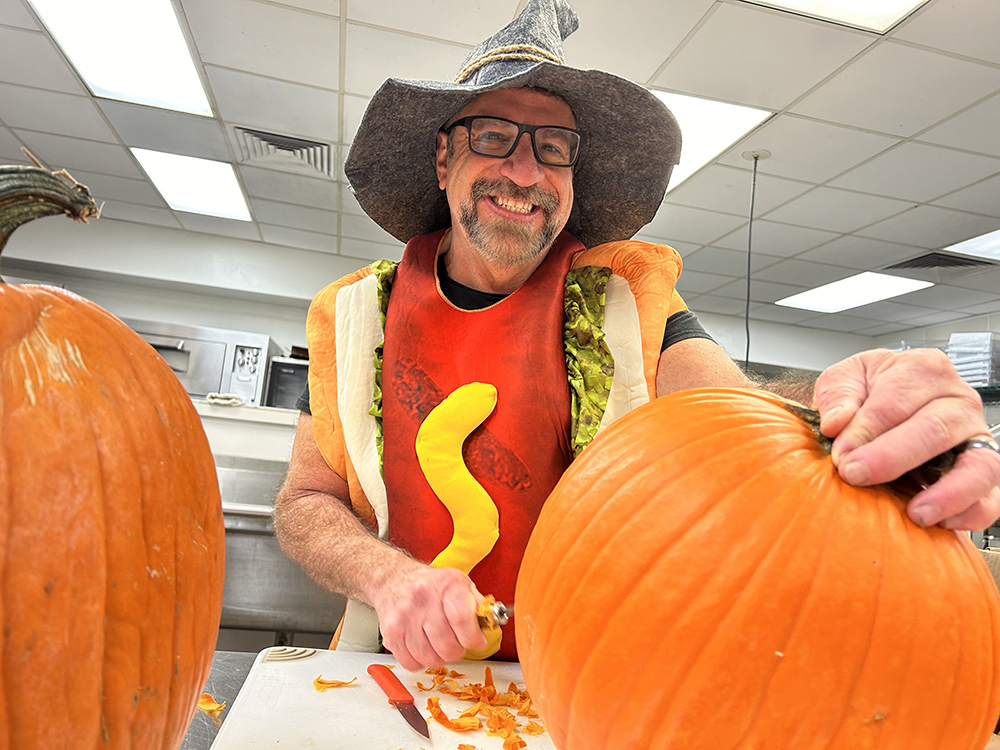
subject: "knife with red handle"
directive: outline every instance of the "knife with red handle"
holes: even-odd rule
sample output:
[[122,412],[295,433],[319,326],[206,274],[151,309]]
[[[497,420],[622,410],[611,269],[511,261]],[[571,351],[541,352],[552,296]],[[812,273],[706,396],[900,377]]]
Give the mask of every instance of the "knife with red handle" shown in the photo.
[[372,664],[366,669],[387,696],[389,703],[395,707],[411,727],[429,740],[430,736],[426,721],[415,706],[413,696],[388,667],[382,664]]

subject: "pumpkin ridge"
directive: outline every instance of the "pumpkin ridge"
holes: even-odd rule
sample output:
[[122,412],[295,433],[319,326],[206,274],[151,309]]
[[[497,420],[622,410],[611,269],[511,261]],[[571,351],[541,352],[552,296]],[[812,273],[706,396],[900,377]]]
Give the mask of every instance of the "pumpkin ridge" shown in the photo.
[[[754,582],[759,579],[766,564],[778,554],[789,554],[788,548],[782,546],[782,542],[791,537],[805,537],[803,530],[795,526],[795,522],[801,519],[809,520],[817,526],[823,525],[816,517],[816,509],[806,502],[796,502],[797,489],[788,488],[770,501],[776,521],[782,518],[785,506],[795,508],[788,525],[778,530],[778,536],[769,542],[761,558],[746,566],[750,569],[749,577],[741,579],[735,599],[730,602],[728,611],[718,623],[713,632],[693,650],[701,654],[710,650],[712,642],[724,634],[725,626],[735,620],[738,626],[746,614],[740,611],[740,603],[750,594]],[[666,718],[660,728],[652,727],[653,736],[643,735],[644,746],[654,747],[664,740],[661,736],[670,724],[671,708],[678,694],[689,688],[692,675],[702,658],[697,657],[689,665],[671,693],[665,693],[659,704],[660,710],[651,712]],[[744,734],[732,747],[739,747],[751,730],[757,716],[763,708],[771,676],[781,663],[775,662],[765,677],[760,680],[761,690],[757,697],[755,712],[746,711]],[[784,652],[787,648],[787,640],[792,634],[800,617],[799,613],[788,622],[782,624],[785,633],[784,642],[777,650]],[[720,508],[730,496],[741,495],[746,484],[718,498],[713,505],[713,509]],[[766,471],[780,472],[782,463],[775,463],[759,473]],[[808,590],[801,592],[797,601],[808,599],[813,589],[811,585]],[[782,462],[793,463],[797,458],[793,453],[782,456]],[[751,481],[764,482],[768,480],[755,474]],[[811,542],[803,541],[795,544],[795,549]],[[822,561],[822,554],[816,557],[816,568]],[[704,691],[704,678],[699,676],[699,683]],[[706,727],[704,731],[717,732],[716,728]],[[818,473],[814,480],[821,481],[822,477]]]
[[[691,525],[684,525],[677,536],[663,542],[659,552],[650,552],[647,568],[628,579],[616,578],[616,582],[625,593],[621,601],[607,599],[608,609],[616,612],[629,596],[641,596],[635,592],[643,587],[643,582],[651,572],[663,566],[662,559],[674,552],[676,547],[682,544],[693,535],[706,533],[698,527],[705,518],[699,518]],[[753,474],[734,487],[723,497],[716,497],[711,512],[728,501],[733,505],[739,505],[741,501],[740,496],[747,486],[756,479],[757,475]],[[625,715],[625,712],[615,712],[613,705],[628,705],[630,699],[643,700],[644,696],[626,692],[611,691],[620,697],[613,703],[609,701],[605,707],[611,715]],[[662,461],[670,460],[686,464],[681,454],[692,449],[703,440],[699,439],[687,443],[663,458]],[[594,630],[587,630],[594,643],[600,642],[605,636],[605,632],[612,624],[611,620],[606,620]],[[683,688],[684,677],[681,677],[674,688],[674,692],[668,695],[665,690],[662,703],[668,705],[673,702],[675,693]],[[572,717],[575,711],[588,709],[588,707],[579,706],[575,697],[570,702],[571,707],[569,724],[571,728],[577,724]],[[629,534],[628,529],[623,528],[608,539],[608,547],[614,548],[616,539]],[[689,603],[699,599],[697,594],[680,612],[681,620],[693,608]],[[590,659],[585,659],[579,670],[579,674],[584,675],[590,666]],[[727,431],[746,432],[749,425],[743,425],[727,429]],[[631,485],[624,482],[619,492],[629,494]],[[567,744],[570,748],[575,744],[572,731],[567,737]],[[662,633],[662,640],[669,641],[672,633]],[[657,461],[649,466],[651,471],[658,471]],[[671,478],[662,480],[665,486],[671,485]],[[608,503],[614,502],[616,493],[608,498]],[[799,509],[806,509],[806,505],[798,502]],[[581,575],[581,587],[587,574]],[[648,663],[653,664],[658,660],[651,658]],[[786,454],[781,460],[791,460]],[[642,482],[642,478],[636,477],[634,481]],[[706,642],[710,639],[710,635],[706,634]],[[662,492],[653,494],[658,497]],[[555,630],[560,630],[558,624]],[[691,671],[689,666],[685,671]],[[638,679],[637,684],[643,682]],[[598,565],[595,559],[594,566]],[[713,435],[720,434],[716,431]],[[575,691],[570,695],[575,696]],[[750,581],[744,581],[744,585]],[[582,680],[578,684],[586,681]]]

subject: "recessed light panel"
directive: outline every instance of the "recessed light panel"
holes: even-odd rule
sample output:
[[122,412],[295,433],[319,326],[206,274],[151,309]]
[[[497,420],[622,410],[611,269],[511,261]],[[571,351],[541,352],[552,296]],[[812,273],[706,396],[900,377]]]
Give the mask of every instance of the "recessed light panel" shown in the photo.
[[942,249],[944,250],[973,256],[986,258],[996,260],[1000,260],[1000,229],[993,232],[970,239]]
[[682,140],[680,163],[674,167],[667,190],[673,189],[706,164],[711,162],[720,154],[770,116],[772,112],[708,99],[654,90],[654,94],[670,109],[680,125]]
[[744,0],[753,4],[762,5],[813,17],[879,33],[883,33],[929,0]]
[[865,272],[854,276],[834,282],[776,301],[776,305],[808,310],[824,313],[834,313],[894,297],[935,285],[930,282],[870,272]]
[[176,210],[250,222],[251,217],[231,164],[198,158],[137,148],[131,148],[133,153],[170,207]]
[[40,18],[95,96],[207,116],[213,114],[170,0],[93,0],[87,3],[76,0],[29,0]]

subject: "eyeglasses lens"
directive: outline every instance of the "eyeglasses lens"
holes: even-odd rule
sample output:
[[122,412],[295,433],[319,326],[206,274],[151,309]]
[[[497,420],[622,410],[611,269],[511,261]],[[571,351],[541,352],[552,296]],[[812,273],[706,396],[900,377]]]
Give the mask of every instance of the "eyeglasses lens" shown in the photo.
[[[520,130],[516,123],[492,118],[476,118],[469,124],[470,144],[473,151],[480,154],[490,156],[506,156],[512,151]],[[571,130],[558,127],[541,127],[536,129],[533,135],[536,156],[542,163],[554,166],[571,166],[575,161],[580,141],[579,134]]]

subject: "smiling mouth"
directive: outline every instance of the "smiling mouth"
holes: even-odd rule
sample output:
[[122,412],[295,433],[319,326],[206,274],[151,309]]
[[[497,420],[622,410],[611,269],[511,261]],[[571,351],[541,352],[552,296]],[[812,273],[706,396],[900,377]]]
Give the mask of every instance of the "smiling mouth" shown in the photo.
[[504,209],[515,213],[524,214],[530,214],[535,210],[536,206],[530,202],[514,199],[506,196],[498,195],[490,195],[489,198],[494,204]]

